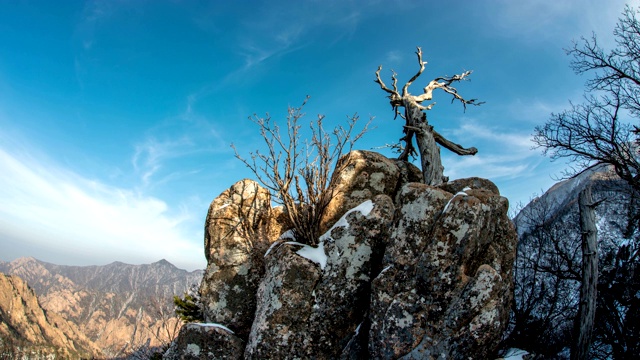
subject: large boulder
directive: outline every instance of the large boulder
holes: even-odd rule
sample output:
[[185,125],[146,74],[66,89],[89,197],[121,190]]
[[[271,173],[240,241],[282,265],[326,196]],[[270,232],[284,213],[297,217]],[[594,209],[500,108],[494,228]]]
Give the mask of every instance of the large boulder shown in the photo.
[[268,357],[282,359],[297,358],[333,359],[338,357],[354,335],[356,328],[364,319],[370,296],[370,282],[373,274],[379,272],[381,258],[394,210],[392,200],[387,195],[379,195],[348,212],[326,233],[321,237],[317,247],[290,242],[276,243],[267,256],[267,273],[260,285],[256,315],[245,353],[245,358],[260,359]]
[[336,169],[332,176],[329,192],[331,196],[331,200],[328,205],[321,220],[320,233],[325,232],[349,210],[368,200],[373,199],[375,195],[384,194],[389,196],[395,201],[397,193],[404,184],[411,182],[422,182],[422,173],[417,167],[407,162],[390,159],[376,152],[357,150],[342,156],[336,165]]
[[388,240],[395,209],[390,196],[381,194],[351,210],[340,219],[324,236],[324,246],[327,256],[327,264],[323,272],[322,277],[315,290],[314,310],[310,318],[310,331],[313,339],[317,339],[315,354],[319,358],[334,359],[339,357],[343,349],[351,342],[365,318],[370,299],[372,278],[379,273],[383,254]]
[[256,303],[256,293],[260,280],[264,273],[262,256],[270,243],[278,237],[281,227],[278,222],[281,217],[281,209],[271,209],[271,198],[269,192],[254,181],[246,179],[238,182],[222,193],[211,203],[205,223],[205,254],[209,262],[201,283],[200,292],[204,308],[205,321],[222,324],[230,328],[240,337],[246,339],[252,324]]
[[508,321],[509,305],[512,295],[512,270],[517,238],[514,228],[507,215],[508,201],[495,192],[495,186],[475,179],[460,183],[485,184],[483,188],[463,188],[454,195],[442,189],[421,184],[406,184],[400,195],[399,213],[383,261],[383,270],[373,282],[373,292],[370,312],[369,351],[372,358],[434,359],[439,358],[454,359],[485,358],[494,352]]

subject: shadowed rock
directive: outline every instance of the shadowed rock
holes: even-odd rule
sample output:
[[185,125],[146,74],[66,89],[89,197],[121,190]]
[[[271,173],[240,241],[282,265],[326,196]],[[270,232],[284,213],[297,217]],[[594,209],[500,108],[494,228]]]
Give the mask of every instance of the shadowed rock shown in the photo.
[[164,355],[162,359],[177,360],[197,360],[220,359],[242,359],[242,353],[245,343],[231,332],[214,324],[188,324],[183,326],[177,339],[172,343],[170,347]]

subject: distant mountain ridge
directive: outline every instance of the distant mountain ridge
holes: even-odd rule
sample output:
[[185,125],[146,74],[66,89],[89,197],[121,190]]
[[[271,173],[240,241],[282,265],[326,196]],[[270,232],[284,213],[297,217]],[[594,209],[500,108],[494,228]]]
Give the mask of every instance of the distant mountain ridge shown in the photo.
[[10,262],[0,262],[0,272],[18,276],[26,281],[35,292],[44,310],[55,312],[67,320],[77,325],[80,330],[100,348],[107,357],[122,357],[141,347],[152,347],[162,344],[177,334],[180,324],[174,314],[172,301],[173,295],[182,295],[194,284],[199,284],[202,278],[203,270],[198,270],[190,272],[176,267],[164,259],[151,264],[133,265],[117,262],[102,266],[72,266],[51,264],[30,257],[17,259]]

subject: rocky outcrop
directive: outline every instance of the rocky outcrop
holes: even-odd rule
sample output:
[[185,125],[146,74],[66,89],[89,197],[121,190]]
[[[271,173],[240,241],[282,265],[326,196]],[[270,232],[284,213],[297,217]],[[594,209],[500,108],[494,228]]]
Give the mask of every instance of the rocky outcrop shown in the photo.
[[389,225],[392,221],[394,208],[391,199],[385,195],[380,195],[371,200],[367,201],[346,214],[326,233],[322,236],[317,247],[292,243],[276,244],[267,256],[267,273],[260,286],[256,315],[245,353],[246,359],[279,358],[307,358],[330,359],[337,358],[350,340],[358,325],[363,319],[368,305],[370,293],[370,281],[375,271],[379,271],[381,251],[388,236]]
[[58,358],[78,359],[100,356],[101,352],[91,341],[84,336],[74,324],[68,322],[59,315],[53,312],[47,312],[41,307],[33,290],[18,276],[6,276],[0,272],[0,341],[1,357],[6,358],[29,358],[33,359]]
[[245,179],[236,183],[217,197],[210,205],[205,224],[205,253],[208,263],[200,289],[204,310],[205,321],[224,324],[245,340],[250,331],[256,306],[256,291],[264,272],[263,255],[270,243],[280,235],[282,211],[280,208],[272,209],[270,193],[254,181]]
[[[474,178],[457,180],[434,187],[417,182],[421,177],[420,171],[412,165],[391,160],[373,152],[357,151],[342,158],[331,181],[332,199],[322,222],[325,232],[314,246],[297,243],[286,232],[265,251],[240,245],[248,243],[243,233],[229,232],[226,224],[215,224],[208,219],[222,206],[238,209],[241,196],[227,202],[223,199],[233,198],[233,188],[224,193],[212,203],[207,222],[208,231],[221,241],[206,240],[208,252],[229,255],[235,261],[223,262],[221,255],[209,257],[210,275],[227,271],[225,276],[205,278],[201,289],[209,290],[207,320],[229,327],[244,344],[244,354],[237,353],[237,358],[255,359],[272,358],[359,359],[364,358],[449,359],[488,358],[495,351],[506,326],[512,290],[512,270],[516,241],[515,231],[507,215],[508,203],[489,180]],[[243,324],[252,323],[247,336],[229,302],[240,301],[240,293],[244,301],[255,302],[253,316],[242,309]],[[248,213],[267,214],[272,211],[264,200],[260,208],[245,208]],[[183,348],[201,349],[203,341],[193,338],[192,342],[180,340]],[[257,269],[256,254],[263,254],[264,273]],[[175,351],[164,356],[168,359],[178,359],[187,353]],[[255,198],[261,191],[256,184],[247,196]],[[247,277],[254,271],[250,281],[236,282],[238,276]],[[224,299],[228,314],[224,314],[220,299]],[[262,223],[270,222],[259,216],[253,216]],[[233,186],[246,187],[246,180]],[[246,217],[237,216],[234,222]]]
[[[432,359],[436,358],[461,359],[473,354],[475,358],[487,358],[496,347],[507,324],[509,304],[512,294],[511,273],[517,239],[512,225],[507,216],[508,202],[493,191],[495,186],[474,189],[467,187],[453,195],[441,189],[415,183],[404,185],[400,195],[398,221],[393,230],[383,262],[384,271],[373,281],[369,351],[373,358]],[[480,182],[468,180],[464,184]]]
[[376,152],[357,150],[342,156],[335,168],[339,170],[333,174],[329,191],[331,195],[331,199],[321,220],[321,233],[327,231],[343,214],[367,200],[373,199],[375,195],[384,194],[390,196],[394,201],[402,185],[411,182],[422,182],[422,172],[415,166],[409,163],[390,159]]

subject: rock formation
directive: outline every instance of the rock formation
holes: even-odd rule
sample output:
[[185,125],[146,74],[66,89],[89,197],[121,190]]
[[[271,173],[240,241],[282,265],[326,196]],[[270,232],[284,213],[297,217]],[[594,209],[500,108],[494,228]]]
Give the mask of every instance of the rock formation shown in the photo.
[[271,208],[271,198],[269,192],[254,181],[245,179],[236,183],[217,197],[210,206],[205,223],[205,253],[208,263],[200,289],[203,304],[205,304],[204,313],[206,322],[222,323],[241,336],[247,336],[251,328],[256,305],[256,291],[264,271],[262,256],[271,242],[280,235],[281,226],[277,220],[281,210]]
[[58,358],[77,359],[101,356],[100,350],[73,324],[68,322],[58,314],[54,312],[47,312],[41,307],[33,290],[18,276],[6,276],[0,272],[0,358],[28,358],[33,359]]
[[[494,353],[506,326],[512,293],[512,271],[517,235],[507,215],[508,203],[489,180],[475,178],[452,181],[436,187],[420,183],[421,172],[412,165],[391,160],[373,152],[355,151],[340,159],[350,163],[332,178],[332,199],[322,224],[326,231],[315,247],[295,242],[287,232],[280,234],[287,226],[274,215],[264,189],[247,180],[237,183],[213,201],[207,218],[205,239],[209,265],[201,287],[207,324],[201,328],[187,325],[165,355],[165,359],[205,359],[215,346],[221,358],[252,359],[273,358],[358,359],[362,358],[449,359],[486,358]],[[255,229],[260,224],[270,224],[265,236],[248,238],[233,225],[247,216],[235,214],[253,214],[245,225]],[[227,223],[213,220],[220,217],[233,220]],[[252,305],[242,308],[239,303],[243,299]],[[228,208],[234,209],[224,216],[218,216]],[[252,188],[241,196],[239,189]]]

